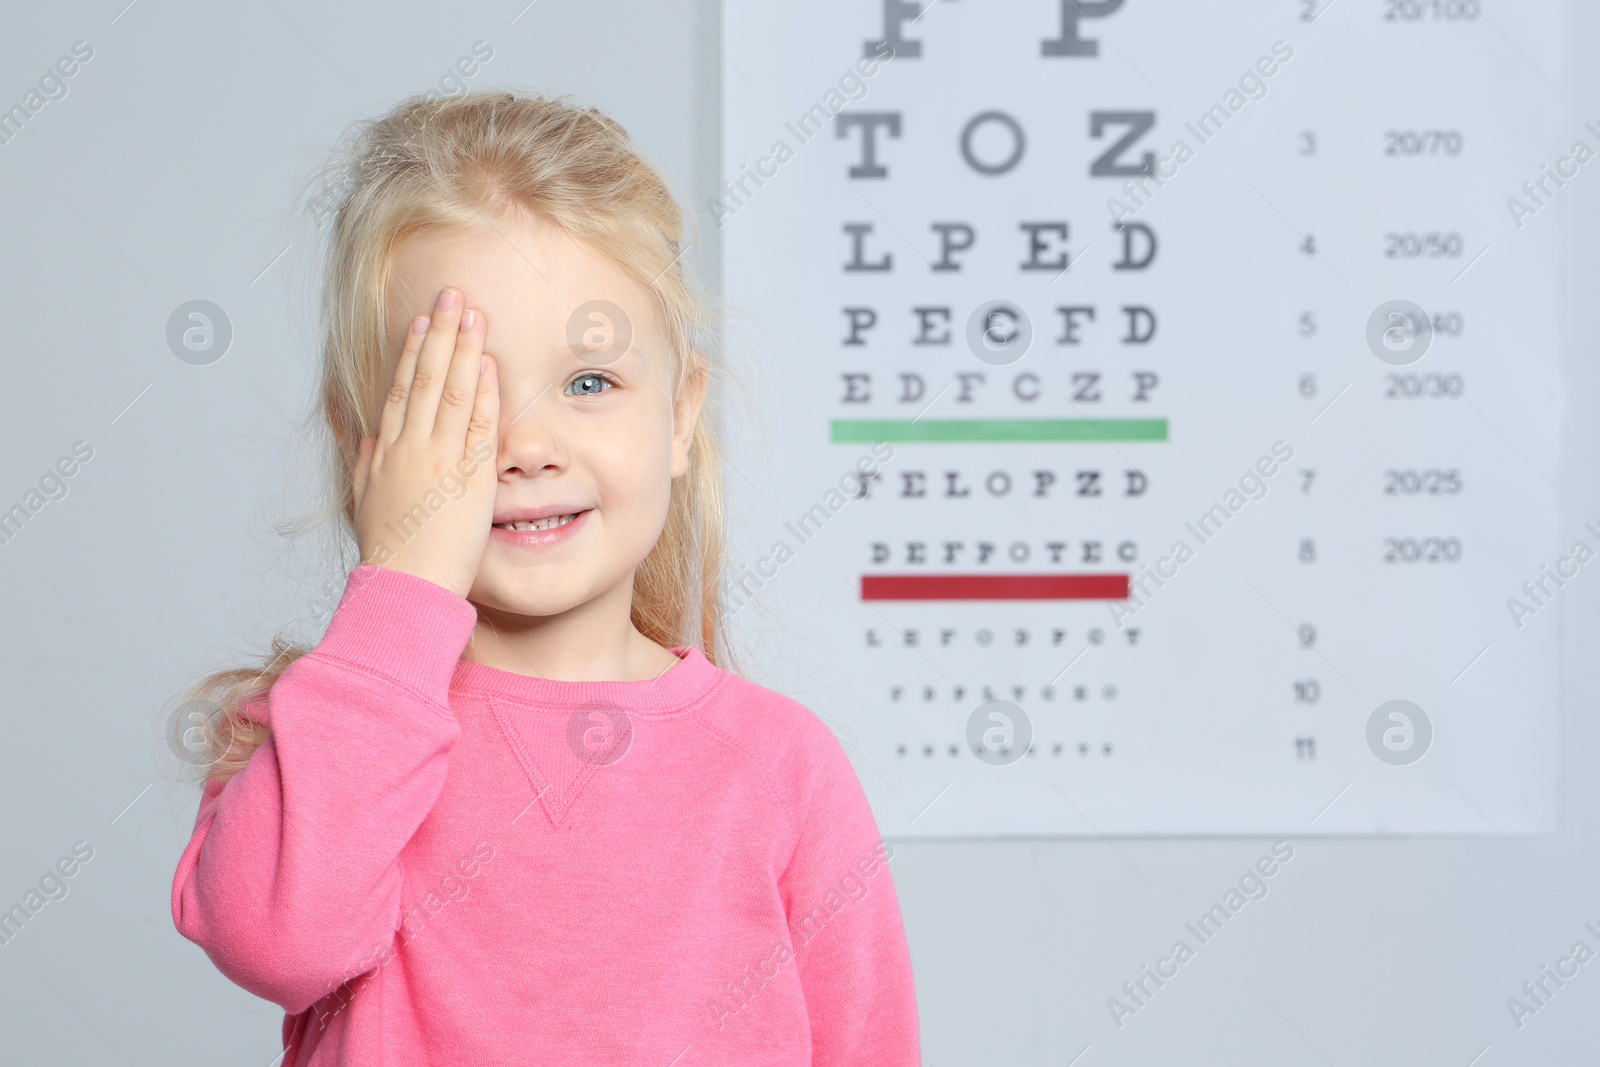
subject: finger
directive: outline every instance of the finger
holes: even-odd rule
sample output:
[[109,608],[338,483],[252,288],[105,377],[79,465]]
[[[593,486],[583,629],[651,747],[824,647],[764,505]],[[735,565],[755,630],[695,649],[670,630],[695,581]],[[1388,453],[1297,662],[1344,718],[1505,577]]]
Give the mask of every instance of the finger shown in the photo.
[[372,437],[363,437],[359,443],[357,460],[351,475],[354,510],[359,511],[371,465],[371,459],[375,449],[376,439]]
[[377,438],[387,444],[397,439],[406,419],[407,403],[420,350],[430,321],[428,315],[419,315],[414,318],[408,327],[389,391],[381,414]]
[[456,339],[456,347],[443,384],[433,430],[434,437],[439,440],[454,443],[462,440],[476,406],[477,396],[481,390],[484,342],[487,328],[486,319],[481,309],[470,308],[463,315]]
[[437,409],[445,378],[456,349],[458,326],[462,316],[464,300],[461,291],[454,287],[446,287],[440,294],[419,354],[407,401],[403,433],[426,437],[432,434]]
[[484,353],[480,358],[483,369],[479,375],[473,410],[466,430],[465,451],[463,458],[472,458],[488,469],[491,482],[497,478],[496,458],[498,441],[499,399],[498,370],[497,361],[492,354]]

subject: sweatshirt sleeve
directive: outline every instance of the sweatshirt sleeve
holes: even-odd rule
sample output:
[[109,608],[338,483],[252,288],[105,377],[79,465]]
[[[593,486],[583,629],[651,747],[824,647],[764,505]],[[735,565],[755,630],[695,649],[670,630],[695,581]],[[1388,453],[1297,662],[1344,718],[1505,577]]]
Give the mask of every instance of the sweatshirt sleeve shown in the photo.
[[462,730],[448,703],[449,683],[477,619],[474,607],[454,592],[416,576],[374,565],[353,568],[320,644],[286,668],[264,698],[271,732],[242,769],[224,784],[211,780],[205,787],[191,840],[179,860],[172,888],[172,914],[178,931],[202,947],[221,972],[237,984],[297,1015],[351,978],[367,971],[391,944],[402,920],[404,878],[399,857],[442,791],[449,755]]
[[920,1035],[911,961],[889,863],[894,851],[880,837],[874,816],[847,755],[827,725],[808,710],[807,757],[794,761],[805,769],[798,784],[797,845],[779,884],[811,1025],[814,1067],[916,1067],[920,1061]]

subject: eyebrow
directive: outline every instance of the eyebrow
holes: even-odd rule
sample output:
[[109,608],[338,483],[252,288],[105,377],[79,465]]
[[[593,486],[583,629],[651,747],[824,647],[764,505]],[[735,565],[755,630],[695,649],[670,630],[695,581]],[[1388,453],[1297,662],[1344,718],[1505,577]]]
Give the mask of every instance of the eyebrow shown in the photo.
[[[636,360],[640,360],[652,350],[648,347],[640,345],[635,338],[620,353],[606,363],[596,363],[573,349],[570,343],[563,346],[572,358],[589,366],[608,367],[615,363],[632,356]],[[595,351],[609,351],[608,348]]]

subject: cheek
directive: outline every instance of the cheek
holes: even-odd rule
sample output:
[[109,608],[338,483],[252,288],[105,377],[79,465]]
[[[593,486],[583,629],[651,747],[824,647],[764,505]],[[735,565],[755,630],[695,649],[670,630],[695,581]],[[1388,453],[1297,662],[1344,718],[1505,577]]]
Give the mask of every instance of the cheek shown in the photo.
[[586,463],[599,484],[602,505],[612,512],[627,510],[654,511],[670,496],[672,460],[670,426],[647,412],[625,414],[619,412],[616,418],[594,423],[583,430],[590,437],[584,448]]
[[672,424],[670,411],[664,403],[634,403],[618,406],[589,428],[592,433],[593,455],[603,458],[609,471],[624,467],[629,477],[670,478],[672,451]]
[[602,506],[613,512],[626,510],[643,516],[664,508],[671,491],[670,452],[658,445],[652,444],[644,447],[612,450],[605,460],[596,462],[595,468],[599,476]]

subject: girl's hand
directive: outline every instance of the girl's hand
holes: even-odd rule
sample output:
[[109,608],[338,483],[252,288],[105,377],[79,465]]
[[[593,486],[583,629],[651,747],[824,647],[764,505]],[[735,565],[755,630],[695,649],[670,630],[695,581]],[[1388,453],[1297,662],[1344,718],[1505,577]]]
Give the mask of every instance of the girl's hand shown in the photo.
[[497,449],[499,401],[495,360],[482,352],[487,327],[481,309],[464,310],[461,291],[446,287],[432,316],[419,316],[409,325],[376,436],[363,438],[352,476],[357,536],[362,561],[416,575],[466,597],[473,584],[491,533],[498,479]]

